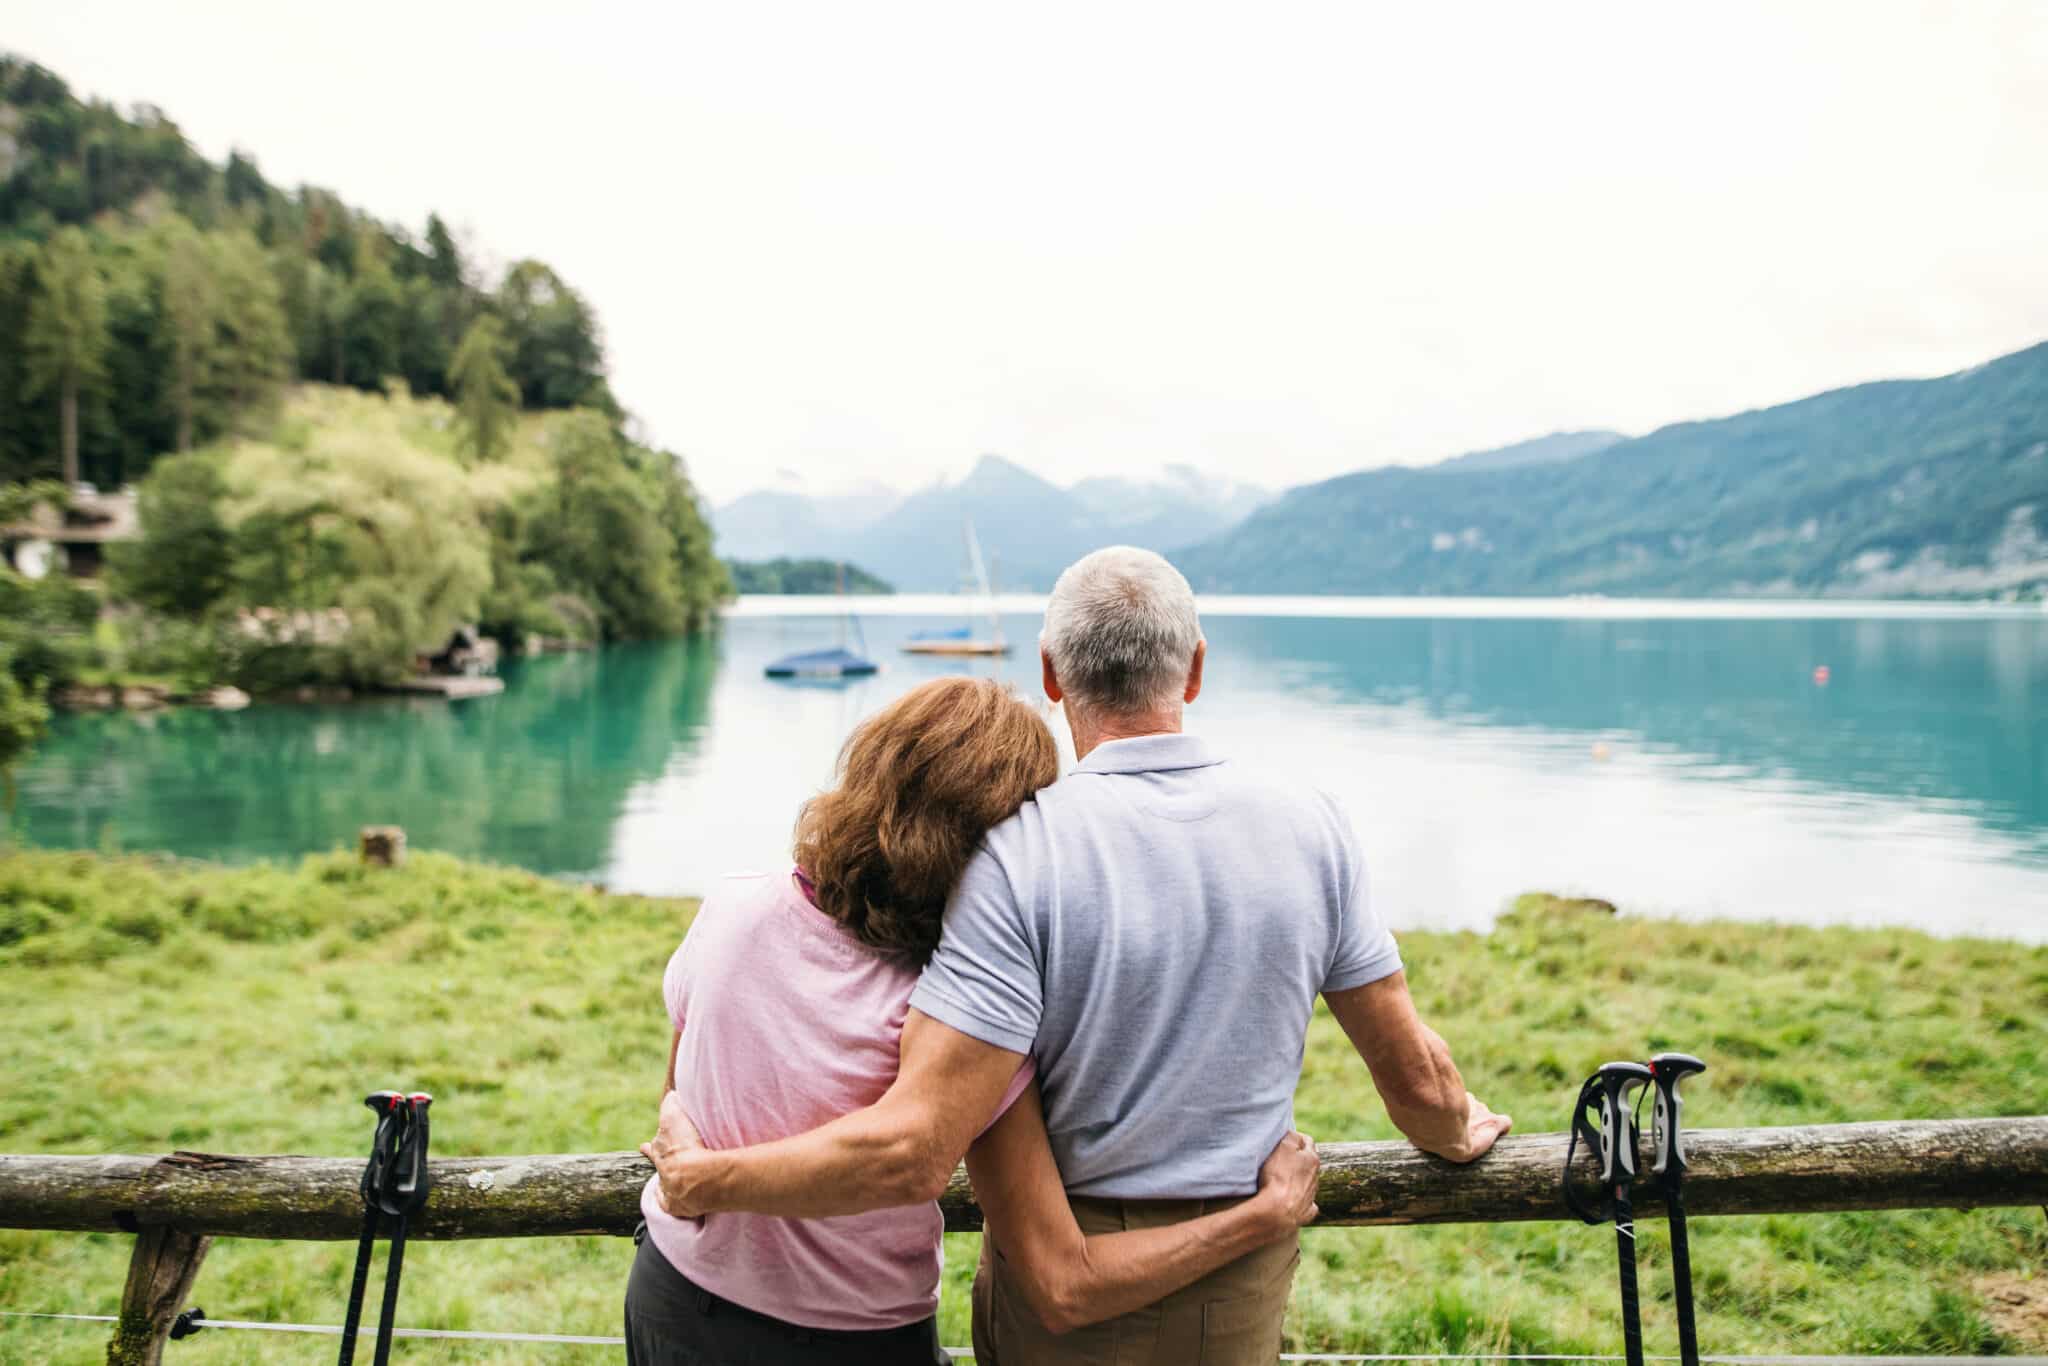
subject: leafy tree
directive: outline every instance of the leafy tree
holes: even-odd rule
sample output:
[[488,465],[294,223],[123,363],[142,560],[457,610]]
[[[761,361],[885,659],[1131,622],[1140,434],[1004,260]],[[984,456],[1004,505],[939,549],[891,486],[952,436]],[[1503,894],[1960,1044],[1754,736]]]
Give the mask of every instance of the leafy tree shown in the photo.
[[505,368],[508,348],[501,323],[488,313],[478,318],[465,334],[450,365],[447,380],[455,399],[466,448],[478,459],[496,459],[502,452],[518,413],[520,390]]
[[514,350],[510,369],[528,406],[546,408],[588,406],[616,415],[618,408],[603,377],[602,347],[595,321],[585,301],[542,262],[524,259],[512,267],[498,293],[497,303]]
[[702,504],[688,478],[680,458],[664,451],[651,451],[652,476],[659,489],[657,508],[660,521],[668,529],[672,552],[683,597],[686,630],[699,630],[711,624],[718,608],[735,590],[725,565],[714,555],[712,527],[702,513]]
[[510,492],[503,484],[471,479],[459,466],[408,441],[399,424],[395,404],[386,403],[349,426],[317,429],[299,450],[249,442],[237,448],[226,474],[234,495],[227,514],[244,554],[237,564],[245,601],[297,607],[341,607],[349,623],[337,643],[352,676],[367,681],[390,681],[410,670],[415,654],[440,647],[459,624],[474,620],[492,571],[484,511]]
[[218,603],[230,586],[232,541],[222,510],[229,492],[216,458],[205,453],[177,455],[158,461],[138,488],[138,512],[142,535],[138,540],[117,546],[110,552],[114,586],[120,595],[147,608],[180,616],[197,617]]
[[103,375],[106,332],[104,287],[85,234],[75,227],[60,230],[45,247],[39,264],[37,290],[30,302],[24,337],[26,396],[54,393],[59,401],[62,470],[67,484],[79,480],[79,392],[97,383]]
[[15,768],[47,731],[50,711],[39,690],[32,689],[17,679],[9,665],[8,652],[0,646],[0,796],[8,813],[12,812],[17,797]]
[[216,357],[215,329],[223,311],[211,251],[191,226],[179,218],[168,226],[163,297],[170,354],[168,394],[176,420],[175,448],[182,453],[192,450],[198,406],[212,381]]
[[675,634],[687,628],[689,612],[670,535],[657,514],[647,485],[624,460],[619,440],[599,413],[576,413],[556,427],[551,454],[555,472],[554,486],[543,495],[543,514],[532,518],[531,555],[549,567],[559,584],[593,604],[607,637],[634,639]]

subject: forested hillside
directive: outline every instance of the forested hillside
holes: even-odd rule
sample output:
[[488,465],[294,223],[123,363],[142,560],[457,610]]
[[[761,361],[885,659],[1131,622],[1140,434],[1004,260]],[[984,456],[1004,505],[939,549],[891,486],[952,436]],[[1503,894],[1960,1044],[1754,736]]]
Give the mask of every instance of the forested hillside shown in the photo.
[[42,502],[46,519],[80,479],[105,489],[137,482],[142,539],[111,546],[107,573],[92,585],[0,573],[0,771],[45,704],[75,683],[150,676],[190,689],[231,682],[256,690],[310,682],[381,683],[407,672],[469,622],[506,640],[631,638],[677,633],[705,624],[730,586],[681,460],[632,440],[606,379],[600,331],[588,304],[544,263],[525,259],[487,280],[437,216],[415,233],[374,219],[324,189],[274,187],[242,153],[217,166],[198,154],[162,111],[80,101],[53,72],[0,56],[0,529]]
[[1677,424],[1558,463],[1475,470],[1394,468],[1365,471],[1293,490],[1228,533],[1173,555],[1199,588],[1225,592],[1453,594],[1847,594],[1901,596],[2039,595],[2048,581],[2048,343],[1944,378],[1865,384],[1719,420]]
[[325,189],[273,187],[249,157],[235,152],[223,167],[200,157],[166,114],[145,105],[126,115],[107,103],[79,101],[57,75],[18,58],[0,57],[0,478],[63,474],[65,398],[75,397],[77,474],[107,487],[137,478],[164,452],[190,448],[223,433],[293,377],[376,390],[396,378],[418,394],[450,394],[450,367],[464,335],[482,317],[497,320],[507,369],[524,407],[589,407],[615,415],[597,323],[586,303],[541,261],[519,261],[488,290],[438,216],[418,234],[376,221]]

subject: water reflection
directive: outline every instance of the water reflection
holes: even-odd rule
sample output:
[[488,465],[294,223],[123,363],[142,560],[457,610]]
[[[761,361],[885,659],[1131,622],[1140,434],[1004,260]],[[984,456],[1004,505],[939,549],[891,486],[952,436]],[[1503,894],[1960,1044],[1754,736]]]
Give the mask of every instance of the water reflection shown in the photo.
[[[1190,722],[1233,756],[1286,768],[1339,794],[1352,809],[1369,849],[1375,894],[1400,925],[1484,925],[1514,893],[1534,887],[1591,892],[1652,913],[1893,924],[2048,939],[2048,619],[1624,620],[1212,616],[1209,685]],[[26,773],[17,825],[33,843],[161,849],[216,858],[285,857],[346,842],[367,821],[405,824],[414,843],[653,892],[701,891],[721,873],[782,860],[798,803],[827,779],[838,744],[859,719],[923,678],[971,669],[1037,694],[1036,617],[1014,616],[1004,630],[1027,648],[1007,660],[948,661],[899,655],[901,640],[951,617],[869,617],[864,652],[887,663],[882,676],[825,687],[770,683],[760,673],[769,658],[836,641],[832,618],[735,618],[713,639],[540,660],[510,672],[504,696],[460,705],[404,702],[67,719]]]
[[413,845],[513,863],[547,873],[588,874],[600,868],[622,803],[635,782],[661,773],[705,733],[710,718],[717,647],[709,641],[543,658],[508,669],[505,694],[469,703],[392,699],[328,705],[260,706],[236,714],[181,710],[154,715],[111,714],[65,717],[25,772],[15,827],[33,844],[158,850],[234,861],[288,857],[350,843],[362,823],[400,823]]

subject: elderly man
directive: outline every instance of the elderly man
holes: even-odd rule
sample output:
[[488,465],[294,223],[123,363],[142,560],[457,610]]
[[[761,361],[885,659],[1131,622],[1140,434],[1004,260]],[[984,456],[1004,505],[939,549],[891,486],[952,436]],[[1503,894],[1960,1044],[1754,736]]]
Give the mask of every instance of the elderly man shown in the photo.
[[1016,1242],[1039,1234],[1001,1212],[1016,1197],[1004,1153],[976,1141],[1024,1055],[1037,1059],[1045,1126],[1078,1225],[1085,1233],[1174,1225],[1252,1194],[1262,1160],[1288,1131],[1314,999],[1321,993],[1364,1061],[1393,1121],[1416,1146],[1459,1163],[1479,1157],[1511,1123],[1468,1094],[1443,1041],[1416,1016],[1394,941],[1369,904],[1363,858],[1345,812],[1323,794],[1253,773],[1182,732],[1183,708],[1201,693],[1206,651],[1190,586],[1154,553],[1116,546],[1087,556],[1063,573],[1048,603],[1041,645],[1044,692],[1064,709],[1080,766],[990,833],[951,900],[941,947],[917,986],[902,1037],[899,1080],[879,1103],[803,1135],[738,1151],[658,1144],[664,1204],[685,1216],[729,1210],[815,1218],[934,1198],[965,1153],[990,1221],[974,1297],[977,1360],[1015,1366],[1044,1362],[1270,1363],[1276,1357],[1298,1246],[1294,1238],[1264,1245],[1148,1306],[1078,1330],[1059,1281],[1031,1268],[1060,1265],[1060,1257]]

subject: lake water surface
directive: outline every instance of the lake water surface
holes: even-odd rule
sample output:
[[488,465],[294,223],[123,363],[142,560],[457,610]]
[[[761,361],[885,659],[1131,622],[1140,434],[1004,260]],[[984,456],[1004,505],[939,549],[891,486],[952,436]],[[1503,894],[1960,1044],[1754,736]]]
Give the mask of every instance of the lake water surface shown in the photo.
[[[1897,925],[2043,941],[2048,930],[2048,613],[1839,605],[1293,599],[1204,603],[1212,663],[1188,725],[1236,760],[1279,768],[1333,791],[1348,805],[1367,849],[1374,895],[1397,926],[1483,928],[1516,893],[1537,888],[1605,897],[1644,915]],[[414,844],[648,892],[700,893],[721,873],[779,863],[798,804],[827,779],[837,744],[860,718],[916,682],[955,669],[995,673],[1036,697],[1035,613],[1020,599],[1003,623],[1019,651],[1007,660],[949,664],[898,654],[911,631],[958,622],[943,600],[863,601],[860,634],[883,674],[842,685],[771,683],[760,670],[776,654],[838,643],[831,601],[746,600],[713,638],[545,658],[508,667],[503,696],[458,704],[412,699],[210,712],[65,717],[23,773],[14,829],[34,845],[161,850],[235,862],[346,846],[363,823],[400,823]]]

